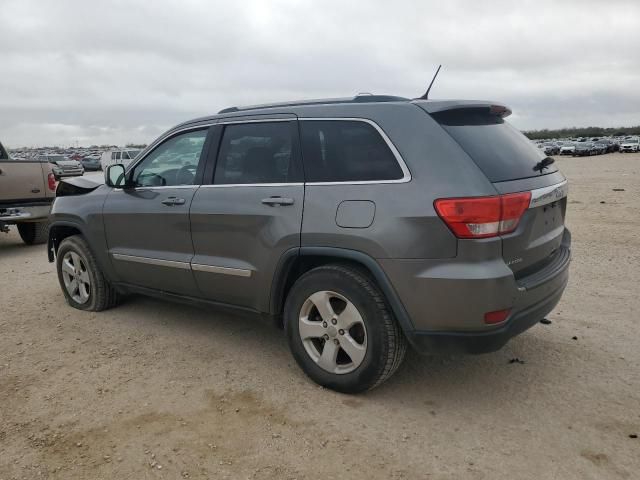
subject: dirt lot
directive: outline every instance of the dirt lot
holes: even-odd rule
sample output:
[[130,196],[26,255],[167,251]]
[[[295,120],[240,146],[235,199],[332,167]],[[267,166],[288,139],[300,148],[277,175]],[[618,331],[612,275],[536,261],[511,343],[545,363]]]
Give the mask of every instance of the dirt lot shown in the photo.
[[[292,478],[569,479],[640,478],[640,439],[630,437],[640,433],[640,155],[611,155],[585,158],[559,158],[559,164],[571,182],[568,223],[573,233],[574,258],[570,285],[559,307],[550,316],[552,325],[538,325],[495,354],[474,357],[428,358],[411,353],[395,377],[378,389],[363,395],[348,396],[321,389],[306,379],[290,357],[282,332],[250,320],[139,297],[132,298],[119,308],[98,314],[81,312],[66,306],[43,247],[24,247],[15,233],[0,236],[0,479],[58,478],[63,479]],[[509,363],[516,356],[526,363]]]

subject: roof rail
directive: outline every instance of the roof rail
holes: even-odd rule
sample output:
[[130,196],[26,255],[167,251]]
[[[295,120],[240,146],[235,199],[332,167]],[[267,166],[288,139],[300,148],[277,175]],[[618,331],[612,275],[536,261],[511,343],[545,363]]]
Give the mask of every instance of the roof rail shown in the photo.
[[237,106],[225,108],[217,112],[220,114],[247,111],[260,109],[299,106],[319,105],[328,104],[361,103],[396,102],[409,101],[411,100],[404,97],[388,95],[377,95],[366,93],[362,93],[352,97],[323,99],[305,100],[288,102],[265,104],[249,106]]

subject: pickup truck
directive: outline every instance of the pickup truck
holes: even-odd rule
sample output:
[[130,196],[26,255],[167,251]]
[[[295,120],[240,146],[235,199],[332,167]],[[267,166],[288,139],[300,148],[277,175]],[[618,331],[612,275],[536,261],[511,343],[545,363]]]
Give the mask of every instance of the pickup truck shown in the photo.
[[44,243],[48,240],[48,216],[55,196],[56,182],[50,163],[46,161],[32,160],[11,160],[5,148],[0,144],[0,232],[8,233],[10,225],[15,225],[22,240],[28,245]]

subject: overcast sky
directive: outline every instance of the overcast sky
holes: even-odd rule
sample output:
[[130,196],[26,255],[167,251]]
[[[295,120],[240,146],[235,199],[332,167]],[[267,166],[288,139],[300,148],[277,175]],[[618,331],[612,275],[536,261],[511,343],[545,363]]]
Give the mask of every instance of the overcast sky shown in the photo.
[[0,0],[0,139],[8,146],[56,145],[148,142],[179,121],[214,113],[226,106],[310,98],[345,96],[366,92],[414,97],[423,93],[438,63],[444,65],[430,97],[494,99],[506,102],[515,111],[510,120],[523,130],[569,126],[627,126],[640,124],[640,0],[584,0],[486,1],[468,0],[319,1],[95,0]]

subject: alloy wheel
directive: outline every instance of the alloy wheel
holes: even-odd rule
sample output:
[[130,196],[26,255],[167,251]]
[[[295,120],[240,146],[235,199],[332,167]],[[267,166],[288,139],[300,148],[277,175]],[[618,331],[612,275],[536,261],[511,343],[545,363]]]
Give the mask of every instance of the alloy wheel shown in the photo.
[[352,372],[360,366],[365,357],[367,346],[367,333],[364,321],[360,313],[352,302],[342,295],[331,291],[318,291],[307,298],[303,304],[299,316],[299,334],[308,355],[319,367],[328,372],[336,374],[344,374]]
[[76,252],[70,251],[64,255],[61,265],[63,281],[68,294],[77,304],[84,304],[89,300],[91,291],[91,283],[89,273],[85,261]]

